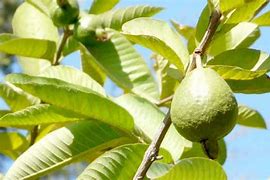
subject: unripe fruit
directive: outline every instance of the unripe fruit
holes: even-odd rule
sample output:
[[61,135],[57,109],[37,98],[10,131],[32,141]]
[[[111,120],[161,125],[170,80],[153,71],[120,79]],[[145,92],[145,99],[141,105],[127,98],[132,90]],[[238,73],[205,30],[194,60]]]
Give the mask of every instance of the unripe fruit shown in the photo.
[[187,139],[194,142],[200,142],[206,144],[209,142],[215,142],[228,134],[232,130],[236,123],[236,119],[238,114],[238,106],[234,95],[232,91],[225,81],[213,70],[209,68],[196,68],[196,69],[187,74],[177,89],[174,96],[171,107],[171,118],[173,123],[180,134]]
[[79,12],[79,6],[77,0],[63,0],[63,4],[61,5],[60,5],[56,2],[61,0],[53,0],[52,4],[49,8],[49,12],[53,22],[56,26],[61,27],[71,24],[73,24],[78,20]]

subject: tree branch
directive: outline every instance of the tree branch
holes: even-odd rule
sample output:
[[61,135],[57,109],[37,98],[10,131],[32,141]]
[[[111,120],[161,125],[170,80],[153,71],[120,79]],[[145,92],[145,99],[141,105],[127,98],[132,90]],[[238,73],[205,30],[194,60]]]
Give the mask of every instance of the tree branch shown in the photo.
[[173,95],[167,97],[163,99],[162,99],[157,103],[156,104],[157,106],[161,106],[168,102],[172,101],[173,97]]
[[[143,160],[136,173],[133,179],[134,180],[142,180],[145,176],[152,163],[156,160],[159,159],[158,156],[160,146],[172,122],[171,121],[170,114],[170,110],[169,110],[164,119],[153,140],[145,153]],[[212,13],[210,18],[210,22],[206,31],[200,43],[196,49],[194,50],[192,59],[190,64],[188,67],[186,72],[190,72],[191,71],[198,66],[202,66],[201,63],[201,58],[205,52],[215,33],[220,21],[221,14],[219,10],[215,9]]]

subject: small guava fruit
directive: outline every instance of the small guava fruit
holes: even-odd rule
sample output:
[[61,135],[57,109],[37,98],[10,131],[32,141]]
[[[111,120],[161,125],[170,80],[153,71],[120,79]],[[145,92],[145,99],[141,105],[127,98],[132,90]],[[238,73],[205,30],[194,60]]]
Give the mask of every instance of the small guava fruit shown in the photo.
[[56,2],[61,0],[53,0],[52,4],[49,8],[49,12],[53,22],[56,26],[61,27],[71,24],[73,24],[78,20],[79,12],[79,6],[77,0],[63,0],[63,5],[61,6]]
[[217,141],[227,135],[233,128],[235,126],[238,113],[238,106],[234,94],[226,82],[213,70],[209,68],[197,68],[188,73],[177,88],[172,101],[171,110],[171,120],[180,134],[187,139],[194,142],[200,142],[203,146],[205,151],[208,156],[214,159],[217,155],[218,151]]

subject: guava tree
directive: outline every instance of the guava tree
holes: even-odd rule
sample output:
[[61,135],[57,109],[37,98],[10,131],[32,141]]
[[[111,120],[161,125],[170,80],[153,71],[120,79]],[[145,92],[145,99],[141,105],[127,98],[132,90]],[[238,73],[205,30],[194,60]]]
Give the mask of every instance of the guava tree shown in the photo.
[[[89,164],[77,179],[212,179],[228,179],[221,165],[226,161],[226,145],[223,139],[233,128],[236,123],[249,127],[266,128],[264,120],[257,111],[244,105],[238,105],[233,93],[257,94],[270,92],[270,81],[266,73],[270,70],[269,54],[249,47],[260,37],[260,27],[270,25],[270,12],[257,16],[269,0],[244,1],[240,0],[209,0],[201,14],[196,27],[185,26],[173,21],[171,26],[166,22],[151,17],[164,9],[160,7],[141,5],[115,9],[118,0],[94,0],[88,11],[80,11],[77,0],[27,0],[17,8],[12,21],[13,34],[5,33],[0,35],[0,52],[16,55],[24,73],[7,75],[4,82],[0,84],[0,95],[9,106],[10,110],[1,110],[0,127],[12,128],[15,130],[0,133],[0,152],[15,161],[3,178],[8,180],[23,179],[36,179],[72,163],[85,162]],[[134,47],[135,43],[153,51],[154,74]],[[119,97],[112,97],[106,93],[103,86],[108,77],[125,92]],[[73,59],[81,62],[81,69],[63,65],[61,61],[75,51],[79,51],[81,59]],[[27,130],[27,135],[22,134],[20,129]]]

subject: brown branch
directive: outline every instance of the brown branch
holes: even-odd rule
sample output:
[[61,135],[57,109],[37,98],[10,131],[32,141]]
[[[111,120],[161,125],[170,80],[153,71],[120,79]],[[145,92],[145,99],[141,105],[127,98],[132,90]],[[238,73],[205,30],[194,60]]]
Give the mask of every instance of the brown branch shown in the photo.
[[133,179],[134,180],[142,180],[145,176],[148,170],[151,165],[155,160],[160,159],[158,155],[160,146],[171,124],[170,113],[170,111],[168,111],[168,112],[166,115],[164,120],[163,120],[162,124],[157,132],[158,132],[155,136],[152,142],[145,153],[143,160],[138,170]]
[[[171,121],[170,114],[170,110],[169,110],[164,119],[162,124],[158,130],[153,140],[145,153],[143,160],[136,173],[133,179],[134,180],[140,180],[144,178],[148,170],[153,162],[158,159],[158,154],[160,146],[172,122]],[[187,67],[187,72],[193,70],[196,66],[201,64],[201,58],[205,52],[220,22],[220,20],[221,14],[219,10],[214,10],[211,15],[209,24],[207,30],[204,35],[200,43],[193,53],[193,57],[191,62],[188,68]]]

